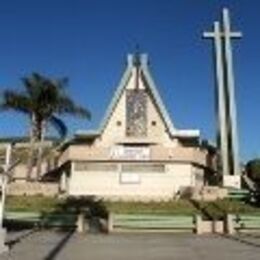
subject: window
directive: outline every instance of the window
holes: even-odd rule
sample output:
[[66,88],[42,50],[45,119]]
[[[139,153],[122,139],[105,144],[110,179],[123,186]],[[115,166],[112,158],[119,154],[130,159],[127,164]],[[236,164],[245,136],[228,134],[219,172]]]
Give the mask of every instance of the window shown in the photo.
[[122,167],[122,172],[137,172],[139,173],[144,172],[142,173],[149,172],[147,173],[154,172],[165,172],[165,165],[163,164],[145,164],[137,163],[139,164],[134,163],[130,164],[130,163],[128,164],[123,164]]
[[106,172],[113,171],[117,171],[117,164],[107,163],[98,163],[80,162],[76,162],[75,165],[75,171],[108,171]]
[[141,137],[146,136],[147,132],[147,96],[145,90],[139,89],[135,89],[133,90],[127,90],[126,95],[126,135],[130,137]]

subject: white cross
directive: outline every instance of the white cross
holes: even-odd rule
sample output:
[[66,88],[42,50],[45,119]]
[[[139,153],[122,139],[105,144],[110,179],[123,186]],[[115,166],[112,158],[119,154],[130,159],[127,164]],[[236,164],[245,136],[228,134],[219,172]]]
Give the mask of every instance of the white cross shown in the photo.
[[[218,112],[219,128],[221,144],[221,153],[223,170],[223,174],[229,174],[232,167],[233,169],[233,174],[240,174],[238,141],[237,130],[236,112],[234,84],[233,62],[231,40],[242,37],[242,32],[235,32],[231,31],[230,17],[228,9],[224,8],[222,13],[223,21],[223,29],[219,22],[214,22],[214,32],[204,32],[203,35],[206,38],[212,38],[214,41],[216,64],[216,72],[218,100]],[[230,166],[229,160],[228,139],[227,134],[231,134],[231,144],[232,148],[231,154],[234,163]],[[229,123],[231,127],[229,131]]]

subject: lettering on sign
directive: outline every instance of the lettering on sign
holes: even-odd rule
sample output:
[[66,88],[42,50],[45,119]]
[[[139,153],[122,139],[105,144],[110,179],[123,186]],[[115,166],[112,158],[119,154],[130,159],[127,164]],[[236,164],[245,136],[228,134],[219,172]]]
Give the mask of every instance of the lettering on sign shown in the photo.
[[119,147],[115,147],[111,148],[111,159],[116,159],[133,160],[141,160],[141,161],[150,159],[150,149],[147,147],[131,147],[117,146]]

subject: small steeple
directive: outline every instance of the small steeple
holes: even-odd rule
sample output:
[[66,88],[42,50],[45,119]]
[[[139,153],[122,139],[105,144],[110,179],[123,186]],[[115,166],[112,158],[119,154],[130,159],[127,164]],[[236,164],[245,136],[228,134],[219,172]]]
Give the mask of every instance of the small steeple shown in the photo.
[[138,44],[135,46],[135,50],[133,60],[133,65],[137,68],[139,68],[141,64],[140,57],[140,48]]
[[139,46],[137,43],[135,50],[133,61],[133,64],[136,69],[135,84],[135,89],[138,90],[139,88],[139,69],[141,65],[140,55],[140,51]]

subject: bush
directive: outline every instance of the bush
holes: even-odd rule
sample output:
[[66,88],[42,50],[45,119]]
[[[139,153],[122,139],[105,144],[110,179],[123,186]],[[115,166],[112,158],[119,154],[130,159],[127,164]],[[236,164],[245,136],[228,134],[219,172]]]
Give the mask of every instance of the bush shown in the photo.
[[253,180],[259,183],[260,183],[260,159],[258,158],[259,159],[254,159],[250,161],[246,164],[246,171],[249,177]]
[[222,200],[218,200],[210,202],[197,202],[197,207],[199,207],[201,211],[202,215],[205,219],[216,219],[220,220],[225,218],[226,214],[244,214],[242,213],[255,214],[260,215],[260,208],[250,205],[244,202],[233,200],[228,199],[224,199]]

